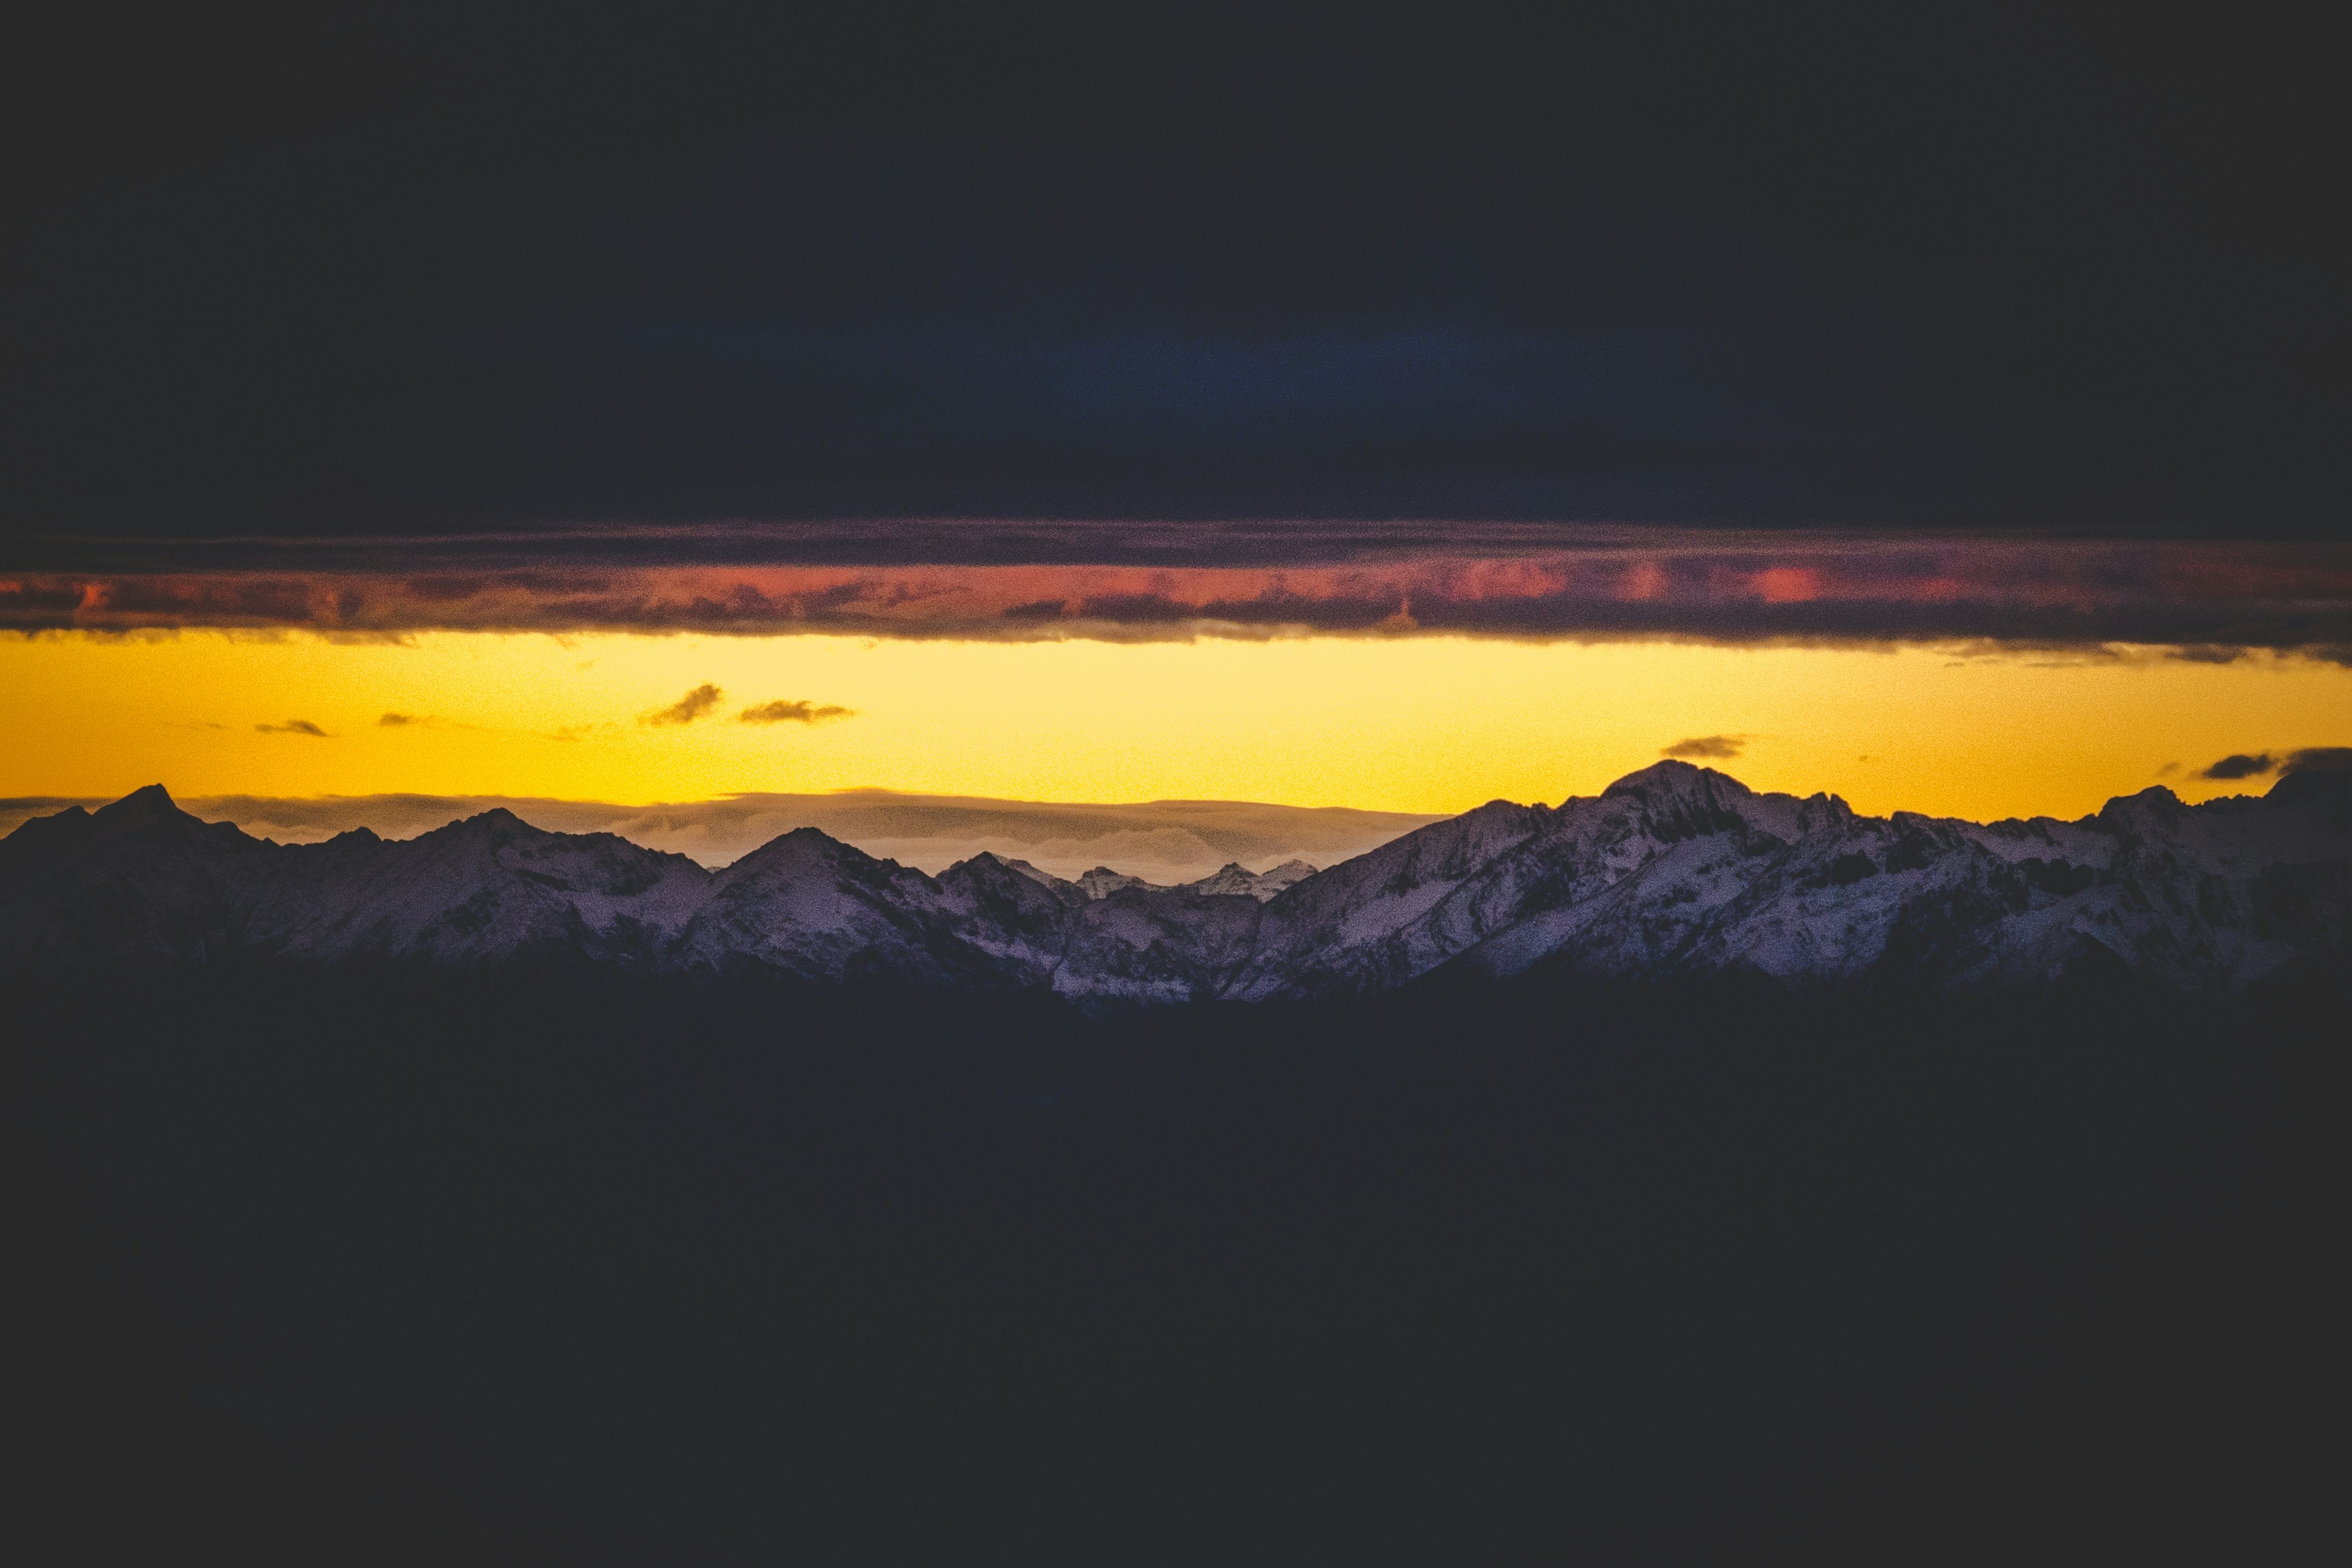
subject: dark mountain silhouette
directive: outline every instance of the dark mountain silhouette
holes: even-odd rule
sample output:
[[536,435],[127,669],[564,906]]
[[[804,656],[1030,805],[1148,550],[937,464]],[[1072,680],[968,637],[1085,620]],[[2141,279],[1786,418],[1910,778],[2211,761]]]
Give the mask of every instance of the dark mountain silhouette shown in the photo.
[[802,831],[717,873],[609,836],[545,834],[496,811],[396,844],[366,833],[288,849],[178,812],[161,789],[27,823],[0,846],[11,1342],[18,1534],[67,1531],[94,1558],[169,1539],[257,1561],[1286,1560],[1984,1561],[2031,1539],[2074,1556],[2281,1557],[2326,1522],[2340,1370],[2347,991],[2342,781],[2297,774],[2259,798],[2190,808],[2157,790],[2073,824],[1874,821],[1671,766],[1557,807],[1488,806],[1286,885],[1227,892],[1064,883],[987,855],[930,878]]

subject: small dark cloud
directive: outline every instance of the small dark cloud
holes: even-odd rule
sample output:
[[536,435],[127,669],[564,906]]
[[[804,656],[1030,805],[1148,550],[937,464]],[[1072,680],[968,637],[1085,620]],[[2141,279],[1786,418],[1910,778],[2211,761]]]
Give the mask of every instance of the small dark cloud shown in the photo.
[[639,723],[651,726],[667,726],[689,724],[708,715],[723,700],[723,691],[715,685],[706,683],[689,691],[675,704],[640,715]]
[[457,730],[478,730],[483,727],[452,720],[437,716],[388,712],[382,715],[376,723],[379,728],[416,728],[438,731]]
[[2235,780],[2269,774],[2278,767],[2277,758],[2266,754],[2233,754],[2221,759],[2200,772],[2200,778],[2216,780]]
[[2181,764],[2177,761],[2172,761],[2165,764],[2157,769],[2155,777],[2161,778],[2168,777],[2178,773],[2181,768]]
[[325,738],[330,734],[310,721],[291,717],[280,724],[257,724],[254,727],[257,733],[296,735]]
[[807,701],[789,701],[780,699],[745,708],[739,716],[739,722],[756,724],[794,722],[807,724],[852,716],[855,710],[836,705],[816,705]]
[[2326,747],[2298,749],[2289,755],[2280,768],[2282,775],[2304,772],[2352,772],[2352,747]]
[[1740,755],[1751,737],[1744,735],[1714,735],[1684,739],[1661,749],[1661,757],[1690,760],[1719,760],[1735,758]]

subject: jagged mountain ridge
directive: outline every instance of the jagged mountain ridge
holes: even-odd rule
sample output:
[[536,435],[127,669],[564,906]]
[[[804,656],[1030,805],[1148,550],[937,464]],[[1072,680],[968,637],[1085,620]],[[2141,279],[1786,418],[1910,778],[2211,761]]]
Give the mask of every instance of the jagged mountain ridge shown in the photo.
[[1936,994],[2035,983],[2086,963],[2115,965],[2189,995],[2224,995],[2299,956],[2342,959],[2352,947],[2352,775],[2291,774],[2264,796],[2187,805],[2161,788],[2114,800],[2092,818],[1975,823],[1909,814],[1864,818],[1835,798],[1758,793],[1718,771],[1665,761],[1557,807],[1494,802],[1318,873],[1298,862],[1257,874],[1235,864],[1185,888],[1156,888],[1102,868],[1074,883],[985,852],[932,877],[802,828],[719,871],[610,835],[547,833],[499,809],[399,842],[360,829],[319,845],[284,846],[183,813],[158,785],[100,809],[32,820],[0,843],[0,973],[215,963],[493,965],[561,958],[690,976],[762,971],[814,982],[1054,992],[1082,1002],[1342,1001],[1377,994],[1444,968],[1469,977],[1507,977],[1542,967],[1612,978],[1749,971],[1801,989],[1883,986]]

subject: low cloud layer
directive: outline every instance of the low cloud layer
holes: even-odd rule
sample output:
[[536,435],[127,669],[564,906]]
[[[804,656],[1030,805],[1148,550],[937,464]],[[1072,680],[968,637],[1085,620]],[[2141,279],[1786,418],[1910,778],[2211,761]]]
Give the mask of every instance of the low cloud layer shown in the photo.
[[0,628],[126,630],[154,627],[301,628],[341,636],[394,636],[425,631],[825,632],[888,637],[1157,640],[1312,632],[1826,643],[1966,642],[2043,647],[2166,646],[2185,659],[2228,662],[2257,650],[2294,650],[2352,663],[2352,546],[1877,536],[1339,524],[1168,528],[876,524],[848,533],[811,528],[646,530],[372,544],[173,545],[177,571],[115,570],[110,549],[93,546],[90,564],[0,577]]
[[[226,796],[182,798],[182,807],[207,820],[233,821],[249,833],[287,842],[316,842],[361,825],[391,838],[407,838],[499,806],[550,831],[612,833],[714,866],[724,865],[795,827],[814,827],[871,853],[934,873],[985,850],[1072,879],[1099,864],[1164,885],[1197,880],[1234,861],[1258,872],[1296,858],[1328,867],[1440,818],[1433,815],[1220,801],[1166,801],[1130,805],[1062,804],[856,790],[825,794],[744,794],[709,801],[646,806],[508,797],[394,794],[313,799]],[[88,798],[38,797],[0,800],[0,834],[32,816],[106,802]]]

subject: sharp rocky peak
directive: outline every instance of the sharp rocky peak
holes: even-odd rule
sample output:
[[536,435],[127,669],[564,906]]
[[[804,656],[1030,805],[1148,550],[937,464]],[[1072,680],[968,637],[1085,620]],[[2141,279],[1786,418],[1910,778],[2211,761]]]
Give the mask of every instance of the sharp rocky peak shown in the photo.
[[787,831],[732,862],[719,874],[725,880],[738,880],[755,873],[789,875],[810,864],[821,864],[830,869],[851,867],[878,871],[898,869],[897,862],[879,860],[813,827],[801,827]]
[[187,847],[200,845],[244,848],[258,847],[263,841],[250,838],[230,822],[209,823],[180,808],[164,787],[157,784],[142,788],[86,815],[77,810],[47,820],[58,823],[78,823],[64,835],[68,839],[94,844],[131,841],[143,845]]
[[1697,799],[1712,791],[1726,791],[1741,797],[1754,793],[1745,785],[1728,774],[1680,760],[1664,759],[1621,778],[1603,789],[1602,798],[1623,794],[1638,794],[1649,799],[1665,798]]
[[165,786],[156,783],[134,789],[119,800],[100,809],[100,815],[177,812],[179,809]]
[[951,878],[1014,878],[1054,889],[1075,888],[1075,884],[1055,877],[1024,860],[1009,858],[986,850],[947,867],[937,879],[943,883]]
[[111,833],[133,831],[164,822],[184,821],[193,824],[200,821],[181,810],[163,785],[152,783],[133,791],[91,813],[91,821]]
[[1126,888],[1150,886],[1140,878],[1118,873],[1106,866],[1097,866],[1081,874],[1076,884],[1091,901],[1098,901]]
[[457,821],[418,836],[426,840],[446,835],[466,838],[489,837],[497,841],[522,836],[550,838],[560,836],[537,828],[504,807],[497,807]]
[[1756,827],[1785,841],[1800,836],[1802,806],[1794,797],[1759,794],[1728,774],[1669,758],[1618,779],[1601,792],[1600,803],[1631,804],[1639,810],[1651,835],[1668,841]]

